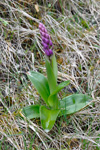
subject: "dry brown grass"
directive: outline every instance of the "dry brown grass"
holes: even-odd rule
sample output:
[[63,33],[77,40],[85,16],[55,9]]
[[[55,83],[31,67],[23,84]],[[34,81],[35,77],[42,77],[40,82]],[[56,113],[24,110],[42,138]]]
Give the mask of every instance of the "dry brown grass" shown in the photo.
[[[68,149],[75,150],[100,150],[100,2],[96,0],[80,0],[82,1],[74,0],[65,1],[56,0],[50,5],[48,4],[53,1],[49,1],[15,0],[0,0],[0,16],[2,19],[0,23],[0,96],[0,149],[7,150],[5,149],[29,150],[45,149],[62,150]],[[40,122],[38,119],[30,121],[20,116],[20,109],[25,106],[32,104],[41,102],[39,95],[34,88],[29,82],[25,73],[30,70],[37,70],[45,73],[44,61],[43,54],[38,27],[38,22],[43,22],[51,36],[53,42],[58,64],[58,71],[59,69],[58,78],[59,82],[67,79],[71,81],[71,85],[59,94],[61,97],[64,92],[76,92],[87,93],[93,97],[93,103],[87,108],[71,116],[67,116],[58,119],[53,129],[47,134],[41,129]]]

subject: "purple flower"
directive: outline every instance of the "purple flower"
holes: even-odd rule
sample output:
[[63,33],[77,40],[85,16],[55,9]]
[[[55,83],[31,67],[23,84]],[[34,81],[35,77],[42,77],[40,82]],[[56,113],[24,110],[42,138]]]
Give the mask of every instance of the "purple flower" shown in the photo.
[[43,49],[46,55],[50,57],[52,54],[53,56],[53,51],[51,49],[52,45],[53,46],[50,36],[47,32],[46,28],[45,27],[41,22],[39,25],[40,34],[42,39],[42,41]]

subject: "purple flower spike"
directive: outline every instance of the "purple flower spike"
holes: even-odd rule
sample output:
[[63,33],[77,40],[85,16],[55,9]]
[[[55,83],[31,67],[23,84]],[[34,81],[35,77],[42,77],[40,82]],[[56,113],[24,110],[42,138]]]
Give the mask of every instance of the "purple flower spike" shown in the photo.
[[41,22],[39,25],[39,28],[42,40],[43,49],[46,55],[50,57],[51,56],[53,55],[53,50],[51,50],[52,45],[53,46],[50,36],[47,32],[46,28],[45,27]]

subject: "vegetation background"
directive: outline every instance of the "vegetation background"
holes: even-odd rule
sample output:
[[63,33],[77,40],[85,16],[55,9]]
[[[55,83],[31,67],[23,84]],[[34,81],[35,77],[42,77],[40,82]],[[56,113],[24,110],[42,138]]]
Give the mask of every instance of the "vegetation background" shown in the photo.
[[[100,150],[100,1],[98,0],[0,0],[0,150],[49,150]],[[70,80],[71,82],[70,86],[59,93],[59,98],[74,93],[85,93],[93,97],[93,101],[88,107],[73,115],[58,118],[54,127],[49,133],[45,133],[41,127],[39,119],[27,120],[21,115],[20,110],[25,106],[37,103],[43,103],[37,92],[31,84],[26,76],[26,72],[30,70],[35,70],[45,74],[45,70],[44,53],[42,48],[38,25],[41,21],[44,24],[50,34],[54,47],[58,64],[58,81],[59,83],[66,80]]]

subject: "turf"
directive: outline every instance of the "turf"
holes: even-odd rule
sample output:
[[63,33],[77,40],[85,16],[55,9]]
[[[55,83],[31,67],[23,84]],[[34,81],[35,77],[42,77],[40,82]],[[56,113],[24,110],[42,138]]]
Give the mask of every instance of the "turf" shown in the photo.
[[[100,4],[99,0],[73,0],[49,0],[2,0],[0,2],[0,150],[46,150],[44,149],[53,150],[99,150],[100,148]],[[51,131],[47,133],[41,128],[40,119],[28,120],[23,116],[22,117],[20,110],[25,106],[32,104],[43,104],[41,98],[29,81],[27,77],[26,72],[30,70],[38,71],[44,74],[46,74],[44,58],[44,53],[42,49],[41,40],[38,25],[41,21],[46,27],[50,35],[53,42],[55,54],[58,62],[58,81],[59,83],[66,80],[70,80],[71,84],[59,93],[59,97],[64,97],[73,93],[83,93],[92,96],[93,100],[91,104],[86,108],[70,116],[66,116],[58,118],[55,125]]]

